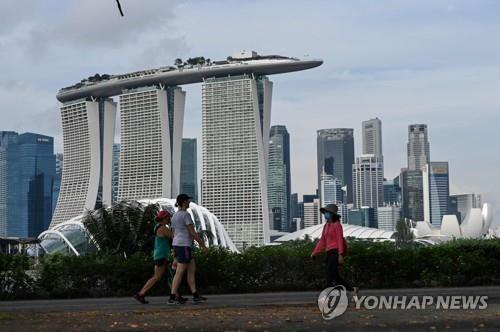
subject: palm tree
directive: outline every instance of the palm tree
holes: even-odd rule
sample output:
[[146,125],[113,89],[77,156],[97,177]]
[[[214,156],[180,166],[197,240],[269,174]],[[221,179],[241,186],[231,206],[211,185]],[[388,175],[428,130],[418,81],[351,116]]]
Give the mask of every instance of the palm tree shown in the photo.
[[123,201],[107,208],[103,207],[93,211],[87,211],[82,220],[85,226],[94,239],[100,249],[107,252],[126,256],[139,251],[144,252],[150,252],[152,249],[152,236],[156,216],[161,208],[158,204],[152,204],[145,206],[136,201]]

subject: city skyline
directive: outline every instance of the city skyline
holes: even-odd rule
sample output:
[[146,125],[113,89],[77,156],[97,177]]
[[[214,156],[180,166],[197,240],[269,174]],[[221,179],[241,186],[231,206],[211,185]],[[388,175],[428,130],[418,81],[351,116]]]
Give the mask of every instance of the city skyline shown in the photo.
[[[58,88],[97,72],[119,73],[149,67],[173,64],[175,58],[202,55],[216,58],[243,48],[254,49],[262,53],[313,54],[326,60],[321,72],[304,74],[310,84],[303,86],[290,75],[273,79],[278,87],[274,94],[272,124],[285,124],[291,135],[292,192],[312,193],[315,186],[310,174],[315,172],[315,155],[308,147],[314,146],[315,130],[326,127],[349,127],[355,129],[356,155],[360,152],[360,122],[376,116],[384,122],[384,164],[386,178],[392,179],[406,163],[406,126],[412,123],[426,123],[429,127],[429,139],[432,145],[432,160],[447,160],[451,168],[450,194],[471,192],[482,193],[485,202],[492,202],[496,217],[500,210],[499,174],[496,169],[500,156],[491,152],[495,129],[499,121],[500,95],[497,88],[500,69],[499,60],[492,56],[499,47],[490,42],[489,35],[499,24],[496,15],[499,5],[483,2],[479,4],[414,2],[405,5],[364,3],[365,11],[358,12],[359,5],[324,2],[320,5],[312,7],[297,28],[284,23],[304,12],[305,4],[287,3],[287,11],[278,16],[283,2],[243,4],[242,7],[267,8],[257,20],[262,23],[271,19],[278,22],[272,28],[263,23],[257,30],[245,26],[237,31],[227,31],[220,45],[211,45],[199,35],[201,15],[210,15],[215,20],[237,22],[244,18],[238,14],[228,15],[221,4],[210,2],[196,3],[189,1],[181,5],[151,1],[151,8],[143,8],[126,0],[122,2],[133,22],[126,27],[121,26],[114,16],[115,7],[96,1],[82,3],[49,1],[31,6],[27,13],[21,3],[12,3],[13,14],[22,13],[23,17],[8,17],[0,23],[0,39],[10,55],[0,52],[4,76],[0,80],[0,108],[2,112],[2,129],[23,132],[38,132],[55,137],[55,152],[62,152],[60,117],[54,95]],[[201,138],[201,125],[199,121],[201,86],[187,88],[185,137]],[[111,21],[109,25],[97,24],[78,31],[71,29],[71,22],[89,22],[91,12],[95,23]],[[61,7],[69,14],[63,19],[53,7]],[[84,49],[87,61],[74,61]],[[126,45],[131,32],[138,43]],[[418,30],[422,23],[435,34]],[[207,33],[214,32],[214,26],[202,25]],[[151,17],[160,19],[147,22],[140,17]],[[22,72],[28,63],[35,70]],[[464,52],[463,43],[473,44]],[[474,18],[464,21],[470,14],[475,14]],[[17,112],[5,112],[15,106]],[[300,115],[304,111],[308,114],[307,119]],[[332,37],[335,43],[324,43]],[[318,38],[307,38],[311,33]],[[264,26],[270,29],[263,33]]]

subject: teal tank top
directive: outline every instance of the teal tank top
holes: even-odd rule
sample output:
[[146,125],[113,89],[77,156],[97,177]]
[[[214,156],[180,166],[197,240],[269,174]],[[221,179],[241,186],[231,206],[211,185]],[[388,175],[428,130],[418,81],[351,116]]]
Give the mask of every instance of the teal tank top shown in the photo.
[[156,223],[154,229],[154,250],[153,254],[154,260],[165,259],[169,257],[170,253],[170,248],[169,239],[165,237],[160,237],[156,235],[157,229],[163,225]]

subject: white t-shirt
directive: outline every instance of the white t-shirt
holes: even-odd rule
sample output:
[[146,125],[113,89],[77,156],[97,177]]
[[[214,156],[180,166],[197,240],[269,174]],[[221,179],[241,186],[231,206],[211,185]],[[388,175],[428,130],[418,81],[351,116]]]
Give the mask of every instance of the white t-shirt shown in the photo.
[[187,226],[194,223],[190,215],[187,211],[179,210],[173,215],[171,223],[171,227],[174,231],[173,246],[192,246],[193,239],[189,233]]

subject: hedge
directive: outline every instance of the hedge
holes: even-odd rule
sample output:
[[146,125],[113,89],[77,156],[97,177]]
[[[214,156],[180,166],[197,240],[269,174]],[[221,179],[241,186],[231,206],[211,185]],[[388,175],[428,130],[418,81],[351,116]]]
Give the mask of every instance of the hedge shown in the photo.
[[[434,246],[421,246],[413,245],[397,248],[393,243],[383,242],[349,241],[349,252],[342,270],[344,277],[355,281],[361,288],[379,288],[500,285],[500,239],[486,240],[457,240]],[[153,260],[149,255],[137,254],[127,257],[95,254],[84,256],[49,255],[41,258],[37,265],[29,257],[0,255],[0,299],[97,297],[110,296],[129,296],[138,290],[153,272]],[[325,263],[324,255],[312,260],[309,255],[315,245],[309,241],[296,241],[281,245],[247,249],[241,255],[213,247],[206,253],[195,251],[198,270],[197,275],[198,286],[204,294],[280,291],[319,290],[324,287]],[[169,291],[167,277],[151,291],[151,295],[166,295]]]

